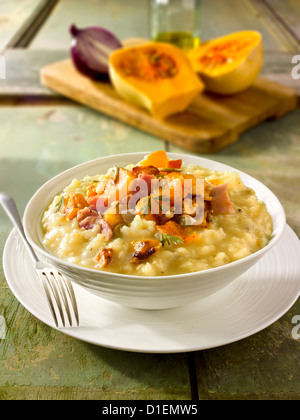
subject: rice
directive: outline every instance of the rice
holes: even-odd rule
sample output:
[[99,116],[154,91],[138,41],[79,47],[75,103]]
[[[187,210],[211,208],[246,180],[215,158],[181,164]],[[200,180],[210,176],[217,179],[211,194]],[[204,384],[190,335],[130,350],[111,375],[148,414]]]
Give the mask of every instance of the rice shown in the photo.
[[[193,165],[185,168],[187,173],[210,181],[216,177],[228,185],[228,194],[234,208],[234,212],[230,214],[214,214],[210,215],[207,227],[194,227],[199,239],[188,243],[166,243],[144,261],[132,265],[133,244],[135,241],[150,240],[160,241],[161,233],[157,228],[155,221],[146,219],[141,215],[137,214],[130,223],[120,228],[117,233],[107,242],[98,224],[91,229],[87,230],[79,226],[78,219],[68,220],[58,208],[62,195],[72,192],[78,192],[83,193],[92,182],[99,182],[103,179],[103,175],[88,176],[81,180],[75,179],[64,190],[61,194],[55,197],[42,216],[43,244],[51,252],[67,262],[94,269],[133,275],[150,276],[160,276],[180,274],[204,270],[224,265],[245,257],[257,251],[267,245],[272,233],[272,221],[264,203],[259,200],[253,190],[244,185],[237,173],[213,171]],[[109,248],[113,250],[113,260],[105,267],[101,267],[95,257],[103,248]]]

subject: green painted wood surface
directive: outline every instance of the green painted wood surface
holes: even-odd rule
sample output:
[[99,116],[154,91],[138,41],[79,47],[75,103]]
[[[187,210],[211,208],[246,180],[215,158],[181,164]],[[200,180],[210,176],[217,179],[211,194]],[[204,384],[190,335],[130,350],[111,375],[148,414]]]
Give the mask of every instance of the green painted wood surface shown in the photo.
[[266,329],[242,341],[218,348],[196,353],[196,370],[198,374],[198,383],[199,399],[222,400],[299,400],[300,394],[300,340],[295,340],[292,336],[292,328],[296,325],[292,323],[293,316],[300,313],[300,299],[296,304],[278,321]]
[[0,52],[4,50],[8,46],[13,44],[19,37],[24,31],[30,27],[33,18],[40,9],[46,4],[47,0],[0,0]]
[[42,85],[40,81],[40,69],[47,64],[68,58],[69,54],[69,50],[56,50],[52,51],[43,50],[11,49],[6,51],[4,55],[6,62],[6,79],[0,80],[0,98],[6,96],[22,96],[26,95],[35,96],[48,96],[46,97],[58,96],[52,91],[51,91]]
[[298,0],[265,0],[265,2],[277,17],[282,20],[282,21],[298,41],[300,44],[300,23],[299,19],[300,17],[300,5]]
[[149,37],[148,0],[132,0],[128,1],[116,0],[85,0],[84,2],[80,0],[60,0],[54,9],[43,27],[39,32],[31,44],[29,48],[40,49],[52,49],[69,48],[71,39],[69,28],[72,23],[75,23],[78,27],[83,28],[89,26],[102,26],[115,33],[121,39],[132,37]]
[[[131,0],[125,2],[121,0],[87,0],[83,2],[79,0],[60,0],[48,19],[31,44],[29,48],[40,49],[53,49],[68,48],[70,44],[70,35],[68,29],[71,23],[75,23],[80,27],[95,25],[102,26],[112,31],[121,39],[133,37],[149,37],[149,0]],[[257,9],[250,0],[202,0],[202,39],[206,40],[232,32],[248,29],[257,30],[263,34],[266,49],[285,51],[289,49],[288,45]]]

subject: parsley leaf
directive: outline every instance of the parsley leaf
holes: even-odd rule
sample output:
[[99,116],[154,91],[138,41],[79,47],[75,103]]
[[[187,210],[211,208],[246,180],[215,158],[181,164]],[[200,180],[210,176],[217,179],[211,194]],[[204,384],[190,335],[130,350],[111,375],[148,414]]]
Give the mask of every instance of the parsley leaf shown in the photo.
[[60,199],[55,206],[55,211],[57,214],[58,210],[59,212],[60,210],[64,204],[64,198],[62,195]]
[[163,247],[166,243],[169,245],[180,245],[184,243],[183,239],[177,236],[172,236],[174,235],[162,233],[160,241],[161,241]]
[[152,208],[152,204],[154,201],[157,205],[158,203],[159,209],[163,212],[169,211],[168,210],[168,208],[164,207],[162,202],[164,201],[168,201],[169,199],[169,197],[162,195],[154,195],[150,194],[144,201],[144,202],[140,209],[141,214],[144,216],[150,212],[151,212]]

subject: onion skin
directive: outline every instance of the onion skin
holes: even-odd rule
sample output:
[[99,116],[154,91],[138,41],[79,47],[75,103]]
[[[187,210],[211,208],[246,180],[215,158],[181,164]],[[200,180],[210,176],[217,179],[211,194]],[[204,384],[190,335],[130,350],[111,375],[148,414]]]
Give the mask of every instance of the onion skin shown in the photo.
[[108,71],[109,59],[110,54],[115,50],[122,47],[121,43],[115,35],[103,28],[95,26],[82,29],[78,29],[73,23],[70,27],[70,32],[73,38],[72,39],[70,54],[75,68],[82,74],[96,81],[109,80],[109,75]]

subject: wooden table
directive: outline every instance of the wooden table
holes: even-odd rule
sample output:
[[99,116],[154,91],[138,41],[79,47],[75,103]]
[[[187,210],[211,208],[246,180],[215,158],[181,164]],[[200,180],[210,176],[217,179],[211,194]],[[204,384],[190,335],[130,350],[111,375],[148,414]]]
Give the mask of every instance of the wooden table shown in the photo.
[[[7,328],[0,339],[0,400],[31,399],[111,400],[124,399],[130,400],[265,399],[300,399],[300,340],[292,336],[293,318],[300,315],[300,300],[279,320],[264,330],[242,341],[208,350],[180,354],[148,354],[119,351],[89,344],[72,338],[42,323],[24,308],[13,295],[7,284],[0,264],[0,318]],[[147,37],[149,29],[147,0],[133,0],[128,1],[92,0],[80,1],[66,0],[13,0],[0,2],[0,53],[6,59],[6,79],[0,81],[0,191],[7,191],[14,197],[21,214],[30,197],[40,185],[63,170],[87,160],[116,153],[162,149],[184,153],[184,150],[54,94],[39,83],[39,69],[44,65],[68,56],[70,40],[68,28],[74,21],[78,26],[101,25],[115,32],[120,38]],[[257,29],[263,34],[266,52],[263,74],[267,77],[300,90],[300,80],[292,77],[292,58],[300,52],[299,0],[226,0],[203,0],[202,38],[207,39],[242,29]],[[300,110],[298,110],[275,122],[266,122],[244,134],[237,143],[218,153],[208,157],[246,171],[269,186],[280,199],[285,209],[289,226],[300,236]],[[0,208],[0,253],[13,226]]]

